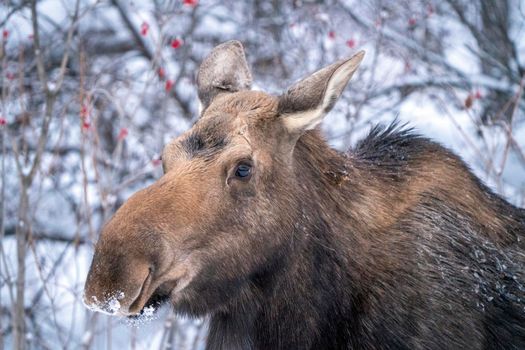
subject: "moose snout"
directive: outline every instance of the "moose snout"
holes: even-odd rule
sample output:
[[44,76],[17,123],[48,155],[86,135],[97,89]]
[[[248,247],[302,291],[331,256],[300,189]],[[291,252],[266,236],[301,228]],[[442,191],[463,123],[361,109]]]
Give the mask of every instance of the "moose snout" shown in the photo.
[[84,296],[84,302],[87,307],[95,311],[124,316],[139,314],[148,302],[157,296],[159,289],[164,292],[165,285],[178,280],[182,275],[182,266],[172,274],[168,273],[179,249],[168,249],[165,232],[171,231],[175,225],[169,224],[174,216],[181,217],[173,214],[171,200],[167,205],[163,195],[158,195],[159,185],[153,185],[136,193],[126,201],[104,227],[95,248],[95,252],[85,285]]
[[91,310],[107,314],[125,316],[138,314],[146,302],[152,279],[152,268],[147,264],[140,265],[136,263],[117,262],[114,258],[111,264],[101,262],[96,253],[88,275],[84,289],[83,301],[85,306]]

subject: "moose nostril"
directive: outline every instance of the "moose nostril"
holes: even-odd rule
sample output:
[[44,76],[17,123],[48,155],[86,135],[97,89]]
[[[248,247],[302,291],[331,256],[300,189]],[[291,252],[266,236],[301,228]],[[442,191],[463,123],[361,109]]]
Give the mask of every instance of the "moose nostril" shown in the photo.
[[150,286],[153,277],[153,273],[154,269],[151,265],[148,269],[148,274],[145,278],[137,292],[137,294],[129,307],[128,311],[138,311],[142,308],[144,300],[143,299],[148,295],[146,295]]

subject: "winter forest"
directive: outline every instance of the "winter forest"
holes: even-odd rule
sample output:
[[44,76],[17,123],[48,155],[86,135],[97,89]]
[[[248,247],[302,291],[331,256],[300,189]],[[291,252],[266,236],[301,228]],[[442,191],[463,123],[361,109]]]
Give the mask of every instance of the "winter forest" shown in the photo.
[[250,0],[246,1],[190,0],[3,0],[0,4],[0,236],[0,349],[202,349],[206,336],[206,320],[179,317],[167,306],[157,313],[133,319],[115,318],[87,310],[82,303],[83,289],[94,246],[103,225],[129,196],[162,176],[160,155],[165,144],[191,127],[200,114],[194,76],[203,58],[215,45],[235,38],[243,43],[254,78],[254,89],[276,94],[314,70],[365,49],[366,57],[339,101],[321,125],[329,144],[342,151],[350,148],[377,123],[388,124],[396,119],[458,153],[489,187],[517,206],[525,207],[525,0],[364,0]]

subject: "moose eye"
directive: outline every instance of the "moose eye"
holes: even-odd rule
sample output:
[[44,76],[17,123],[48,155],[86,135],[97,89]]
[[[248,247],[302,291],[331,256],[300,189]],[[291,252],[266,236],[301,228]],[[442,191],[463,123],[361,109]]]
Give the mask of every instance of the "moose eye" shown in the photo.
[[247,164],[239,164],[236,169],[235,172],[235,176],[238,178],[245,180],[249,179],[250,175],[251,177],[252,170],[251,172],[252,168],[251,165]]

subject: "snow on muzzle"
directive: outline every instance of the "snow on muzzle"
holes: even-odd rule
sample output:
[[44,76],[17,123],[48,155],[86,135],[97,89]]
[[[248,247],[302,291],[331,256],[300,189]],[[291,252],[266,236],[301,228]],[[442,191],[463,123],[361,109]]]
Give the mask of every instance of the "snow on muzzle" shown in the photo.
[[88,309],[110,315],[125,316],[137,315],[141,311],[149,296],[152,280],[152,270],[148,264],[127,263],[124,261],[118,261],[113,257],[112,261],[102,261],[108,259],[100,258],[96,253],[88,275],[84,289],[83,303]]

